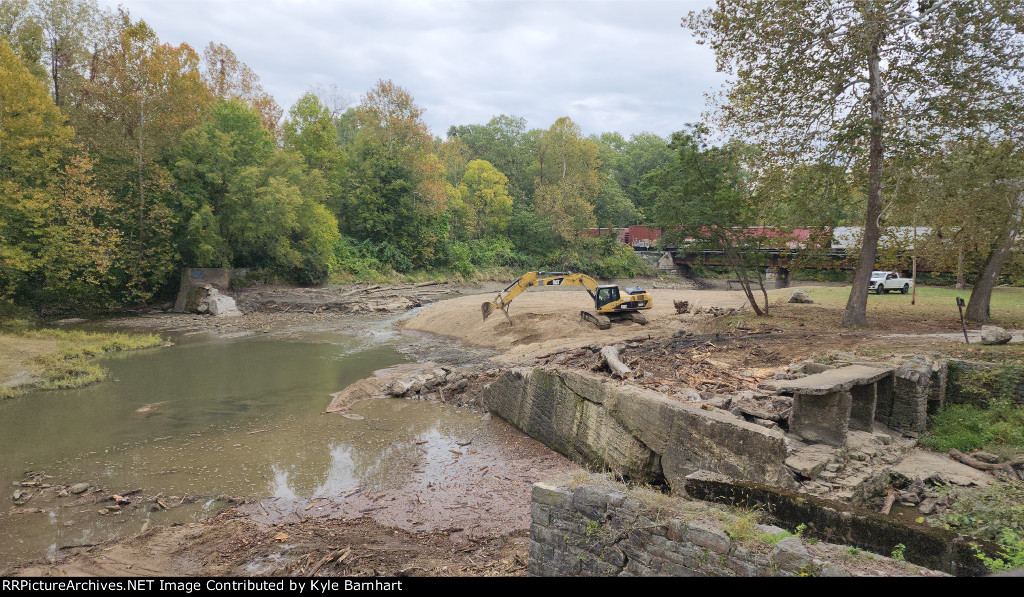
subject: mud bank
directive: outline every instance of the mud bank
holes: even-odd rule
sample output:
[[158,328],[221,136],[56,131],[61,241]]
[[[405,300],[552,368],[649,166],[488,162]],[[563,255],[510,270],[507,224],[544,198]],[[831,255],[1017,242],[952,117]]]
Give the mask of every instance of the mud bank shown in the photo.
[[367,518],[351,520],[314,520],[265,524],[254,521],[248,516],[230,510],[199,523],[156,527],[130,539],[96,545],[52,563],[28,565],[0,571],[1,576],[288,576],[511,576],[524,574],[527,556],[527,531],[523,530],[470,542],[454,540],[446,531],[410,532],[383,526]]

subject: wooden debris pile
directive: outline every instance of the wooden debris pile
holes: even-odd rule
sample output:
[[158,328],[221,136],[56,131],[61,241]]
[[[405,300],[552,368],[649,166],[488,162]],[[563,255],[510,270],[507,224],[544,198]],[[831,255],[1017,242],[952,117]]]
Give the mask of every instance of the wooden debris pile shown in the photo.
[[720,347],[718,343],[728,343],[728,338],[709,339],[689,335],[665,339],[635,339],[616,346],[593,346],[554,353],[538,358],[539,364],[566,366],[609,374],[617,378],[631,378],[636,384],[667,393],[674,388],[685,387],[701,392],[731,393],[753,389],[771,373],[764,370],[753,371],[713,358]]

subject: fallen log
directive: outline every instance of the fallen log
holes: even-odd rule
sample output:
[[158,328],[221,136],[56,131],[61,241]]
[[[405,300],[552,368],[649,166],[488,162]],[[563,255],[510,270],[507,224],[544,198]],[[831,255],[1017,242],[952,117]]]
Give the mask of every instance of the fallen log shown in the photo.
[[880,514],[885,515],[890,514],[892,508],[895,502],[897,497],[896,493],[893,489],[889,489],[886,498],[880,511]]
[[619,347],[610,345],[601,349],[600,354],[611,371],[614,377],[623,378],[632,377],[633,373],[631,369],[619,359]]
[[955,449],[951,449],[949,455],[954,459],[973,468],[995,474],[999,473],[1008,475],[1015,478],[1024,480],[1024,471],[1016,470],[1019,468],[1024,468],[1024,457],[1019,457],[1010,461],[996,464],[981,461],[967,454],[961,452]]

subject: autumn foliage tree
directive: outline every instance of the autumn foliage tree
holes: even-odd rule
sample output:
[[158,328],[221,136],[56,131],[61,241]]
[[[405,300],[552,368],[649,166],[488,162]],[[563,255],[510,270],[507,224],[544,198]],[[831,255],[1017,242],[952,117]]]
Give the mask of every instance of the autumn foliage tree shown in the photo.
[[203,52],[201,70],[203,79],[215,97],[222,99],[235,99],[247,104],[260,115],[264,127],[275,134],[279,131],[279,126],[283,111],[271,95],[264,90],[259,78],[254,71],[238,58],[236,54],[225,45],[210,42]]
[[109,226],[110,203],[106,194],[94,187],[90,174],[91,163],[85,156],[76,156],[73,141],[74,131],[66,125],[64,117],[52,102],[43,84],[31,74],[5,41],[0,40],[0,297],[18,298],[34,304],[45,299],[96,305],[104,287],[110,288],[109,272],[120,245],[118,233]]

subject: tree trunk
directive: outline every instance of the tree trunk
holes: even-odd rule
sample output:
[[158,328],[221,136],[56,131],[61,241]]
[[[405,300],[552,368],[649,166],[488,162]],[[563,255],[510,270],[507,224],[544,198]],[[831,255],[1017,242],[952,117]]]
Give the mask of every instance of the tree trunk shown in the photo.
[[880,235],[879,222],[882,209],[882,173],[884,161],[884,152],[882,140],[884,119],[883,108],[883,93],[880,71],[879,45],[876,39],[869,57],[869,103],[871,127],[870,132],[868,201],[861,253],[842,323],[847,327],[867,325],[866,308],[870,278],[877,255],[877,246]]
[[982,274],[974,286],[968,302],[965,315],[968,320],[979,323],[987,323],[991,321],[990,312],[991,295],[996,282],[1007,259],[1018,234],[1024,212],[1024,189],[1017,194],[1015,209],[1004,237],[1000,243],[989,255]]
[[747,274],[745,261],[742,256],[736,251],[735,247],[729,246],[725,246],[723,252],[736,274],[742,288],[752,308],[757,316],[762,316],[766,315],[759,306],[753,294],[751,287],[751,283]]
[[962,290],[966,287],[965,280],[964,262],[965,260],[963,241],[961,240],[958,247],[956,278],[956,284],[955,288],[958,290]]

